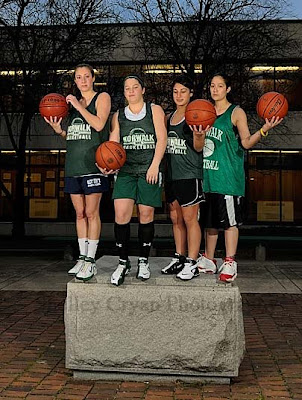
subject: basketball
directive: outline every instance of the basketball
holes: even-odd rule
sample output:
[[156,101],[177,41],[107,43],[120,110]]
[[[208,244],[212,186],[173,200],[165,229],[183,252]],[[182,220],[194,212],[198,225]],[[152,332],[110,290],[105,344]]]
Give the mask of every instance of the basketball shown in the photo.
[[208,125],[211,126],[213,125],[217,117],[215,107],[210,101],[202,99],[196,99],[188,104],[186,108],[185,115],[185,120],[188,125],[197,125],[197,126],[201,125],[204,130]]
[[99,146],[96,151],[96,163],[102,168],[109,170],[117,170],[121,168],[124,164],[126,160],[126,152],[124,148],[123,148],[121,144],[114,141],[106,141]]
[[259,117],[265,119],[270,119],[275,116],[280,116],[278,117],[283,118],[287,115],[288,109],[288,102],[284,95],[277,92],[268,92],[261,96],[258,101],[256,109]]
[[64,96],[60,94],[56,93],[50,93],[42,98],[39,104],[39,111],[42,116],[47,118],[48,120],[52,115],[52,117],[63,118],[68,114],[69,108]]

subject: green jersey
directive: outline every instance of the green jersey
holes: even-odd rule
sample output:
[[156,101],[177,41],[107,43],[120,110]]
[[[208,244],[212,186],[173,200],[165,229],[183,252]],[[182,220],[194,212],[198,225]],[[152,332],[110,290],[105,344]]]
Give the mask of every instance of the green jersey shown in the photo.
[[157,140],[154,126],[152,112],[150,103],[145,103],[145,114],[141,119],[133,120],[128,119],[125,114],[125,108],[119,110],[118,118],[120,129],[120,141],[126,151],[126,161],[121,170],[121,171],[132,174],[142,174],[146,173],[152,162],[154,155]]
[[175,125],[171,124],[171,115],[168,121],[168,138],[166,151],[167,171],[167,181],[170,181],[186,179],[202,179],[203,173],[203,152],[196,152],[193,147],[193,133],[185,122],[185,118]]
[[218,116],[212,128],[207,132],[203,154],[204,156],[203,164],[204,172],[204,191],[207,192],[238,196],[243,196],[245,191],[244,155],[244,151],[241,145],[237,129],[232,123],[231,119],[232,113],[236,106],[232,104],[223,114]]
[[[98,146],[109,138],[109,121],[107,121],[102,131],[98,132],[90,126],[80,113],[80,112],[73,108],[70,113],[69,125],[67,129],[66,144],[65,176],[68,177],[80,176],[92,174],[98,174],[100,173],[99,169],[95,166],[95,153]],[[88,105],[87,109],[91,114],[96,115],[96,105],[95,105],[98,95],[97,93]]]

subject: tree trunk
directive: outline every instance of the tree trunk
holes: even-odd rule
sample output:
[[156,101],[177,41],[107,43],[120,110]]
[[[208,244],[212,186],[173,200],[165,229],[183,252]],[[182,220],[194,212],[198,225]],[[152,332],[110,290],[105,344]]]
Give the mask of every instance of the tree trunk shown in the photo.
[[12,234],[13,238],[23,238],[25,235],[25,207],[24,184],[24,180],[26,164],[26,152],[25,154],[27,135],[33,114],[33,104],[30,103],[26,108],[23,118],[20,134],[17,158],[16,188],[14,202],[14,208],[13,223]]

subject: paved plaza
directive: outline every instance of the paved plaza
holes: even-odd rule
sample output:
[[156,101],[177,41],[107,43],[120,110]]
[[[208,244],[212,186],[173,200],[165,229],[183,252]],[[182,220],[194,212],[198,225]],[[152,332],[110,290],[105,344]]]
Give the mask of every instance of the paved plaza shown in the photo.
[[65,368],[65,346],[63,312],[66,290],[66,284],[70,279],[66,272],[72,266],[72,261],[64,261],[56,255],[36,254],[23,255],[10,253],[0,258],[0,400],[11,399],[48,400],[52,399],[91,400],[135,399],[156,400],[220,400],[225,399],[248,400],[302,399],[302,261],[268,261],[260,263],[253,260],[239,260],[239,276],[237,282],[242,294],[246,342],[246,352],[238,378],[233,379],[231,385],[205,384],[193,384],[178,382],[79,381],[73,379],[72,372]]

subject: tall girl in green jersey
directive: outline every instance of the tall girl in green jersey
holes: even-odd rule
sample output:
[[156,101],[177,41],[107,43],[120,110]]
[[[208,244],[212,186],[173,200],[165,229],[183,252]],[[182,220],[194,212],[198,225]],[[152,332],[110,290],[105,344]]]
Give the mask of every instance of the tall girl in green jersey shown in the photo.
[[99,94],[94,90],[93,84],[95,80],[94,71],[92,67],[86,64],[82,64],[75,67],[74,79],[76,86],[80,93],[80,99],[71,94],[66,97],[66,101],[72,106],[69,116],[68,126],[66,130],[61,127],[62,118],[51,117],[45,120],[53,128],[56,133],[66,140],[65,183],[65,192],[70,194],[72,203],[76,213],[76,226],[79,248],[79,257],[74,267],[67,272],[71,275],[75,275],[77,279],[88,280],[96,274],[95,256],[98,244],[101,228],[99,209],[102,193],[109,190],[108,177],[101,174],[95,163],[95,152],[100,143],[109,139],[109,124],[108,119],[111,107],[111,98],[106,92]]
[[[160,166],[167,144],[167,136],[165,124],[165,116],[161,107],[144,101],[145,88],[141,78],[135,75],[125,77],[124,84],[124,95],[128,103],[126,107],[119,110],[113,115],[110,139],[121,143],[126,151],[126,162],[119,172],[115,182],[113,194],[115,213],[115,232],[116,242],[119,252],[119,263],[117,268],[111,276],[111,283],[118,286],[123,283],[125,276],[130,271],[130,263],[128,257],[128,245],[130,234],[130,221],[132,216],[134,204],[138,204],[139,224],[138,233],[139,247],[138,267],[136,277],[142,280],[150,279],[150,271],[148,259],[154,235],[154,208],[161,206],[162,180]],[[114,172],[102,170],[104,172]]]
[[[211,79],[210,90],[211,96],[215,103],[215,108],[218,116],[212,128],[206,132],[206,138],[203,151],[204,157],[204,189],[206,197],[205,209],[206,247],[205,252],[197,263],[200,271],[207,273],[217,273],[217,268],[214,256],[219,228],[224,230],[226,254],[224,261],[219,270],[219,280],[226,282],[234,281],[237,275],[237,264],[235,260],[239,235],[238,226],[242,224],[242,198],[245,193],[244,150],[252,147],[267,136],[269,130],[278,125],[283,120],[274,117],[270,120],[266,120],[264,125],[251,136],[248,126],[246,113],[240,107],[230,103],[227,96],[231,91],[231,86],[228,78],[222,74],[217,74]],[[201,146],[195,146],[196,150],[201,150]]]
[[193,85],[187,76],[179,76],[173,83],[173,99],[177,109],[170,115],[167,120],[168,142],[166,152],[167,170],[165,186],[166,199],[169,205],[170,215],[173,226],[173,231],[176,250],[175,254],[170,263],[162,269],[162,274],[177,274],[177,277],[184,280],[189,280],[200,274],[196,265],[196,260],[199,253],[201,238],[201,231],[198,219],[199,209],[199,204],[204,198],[202,186],[203,165],[202,167],[203,156],[202,152],[197,152],[194,148],[194,141],[198,140],[200,146],[203,146],[205,136],[195,135],[185,121],[185,110],[193,95]]

